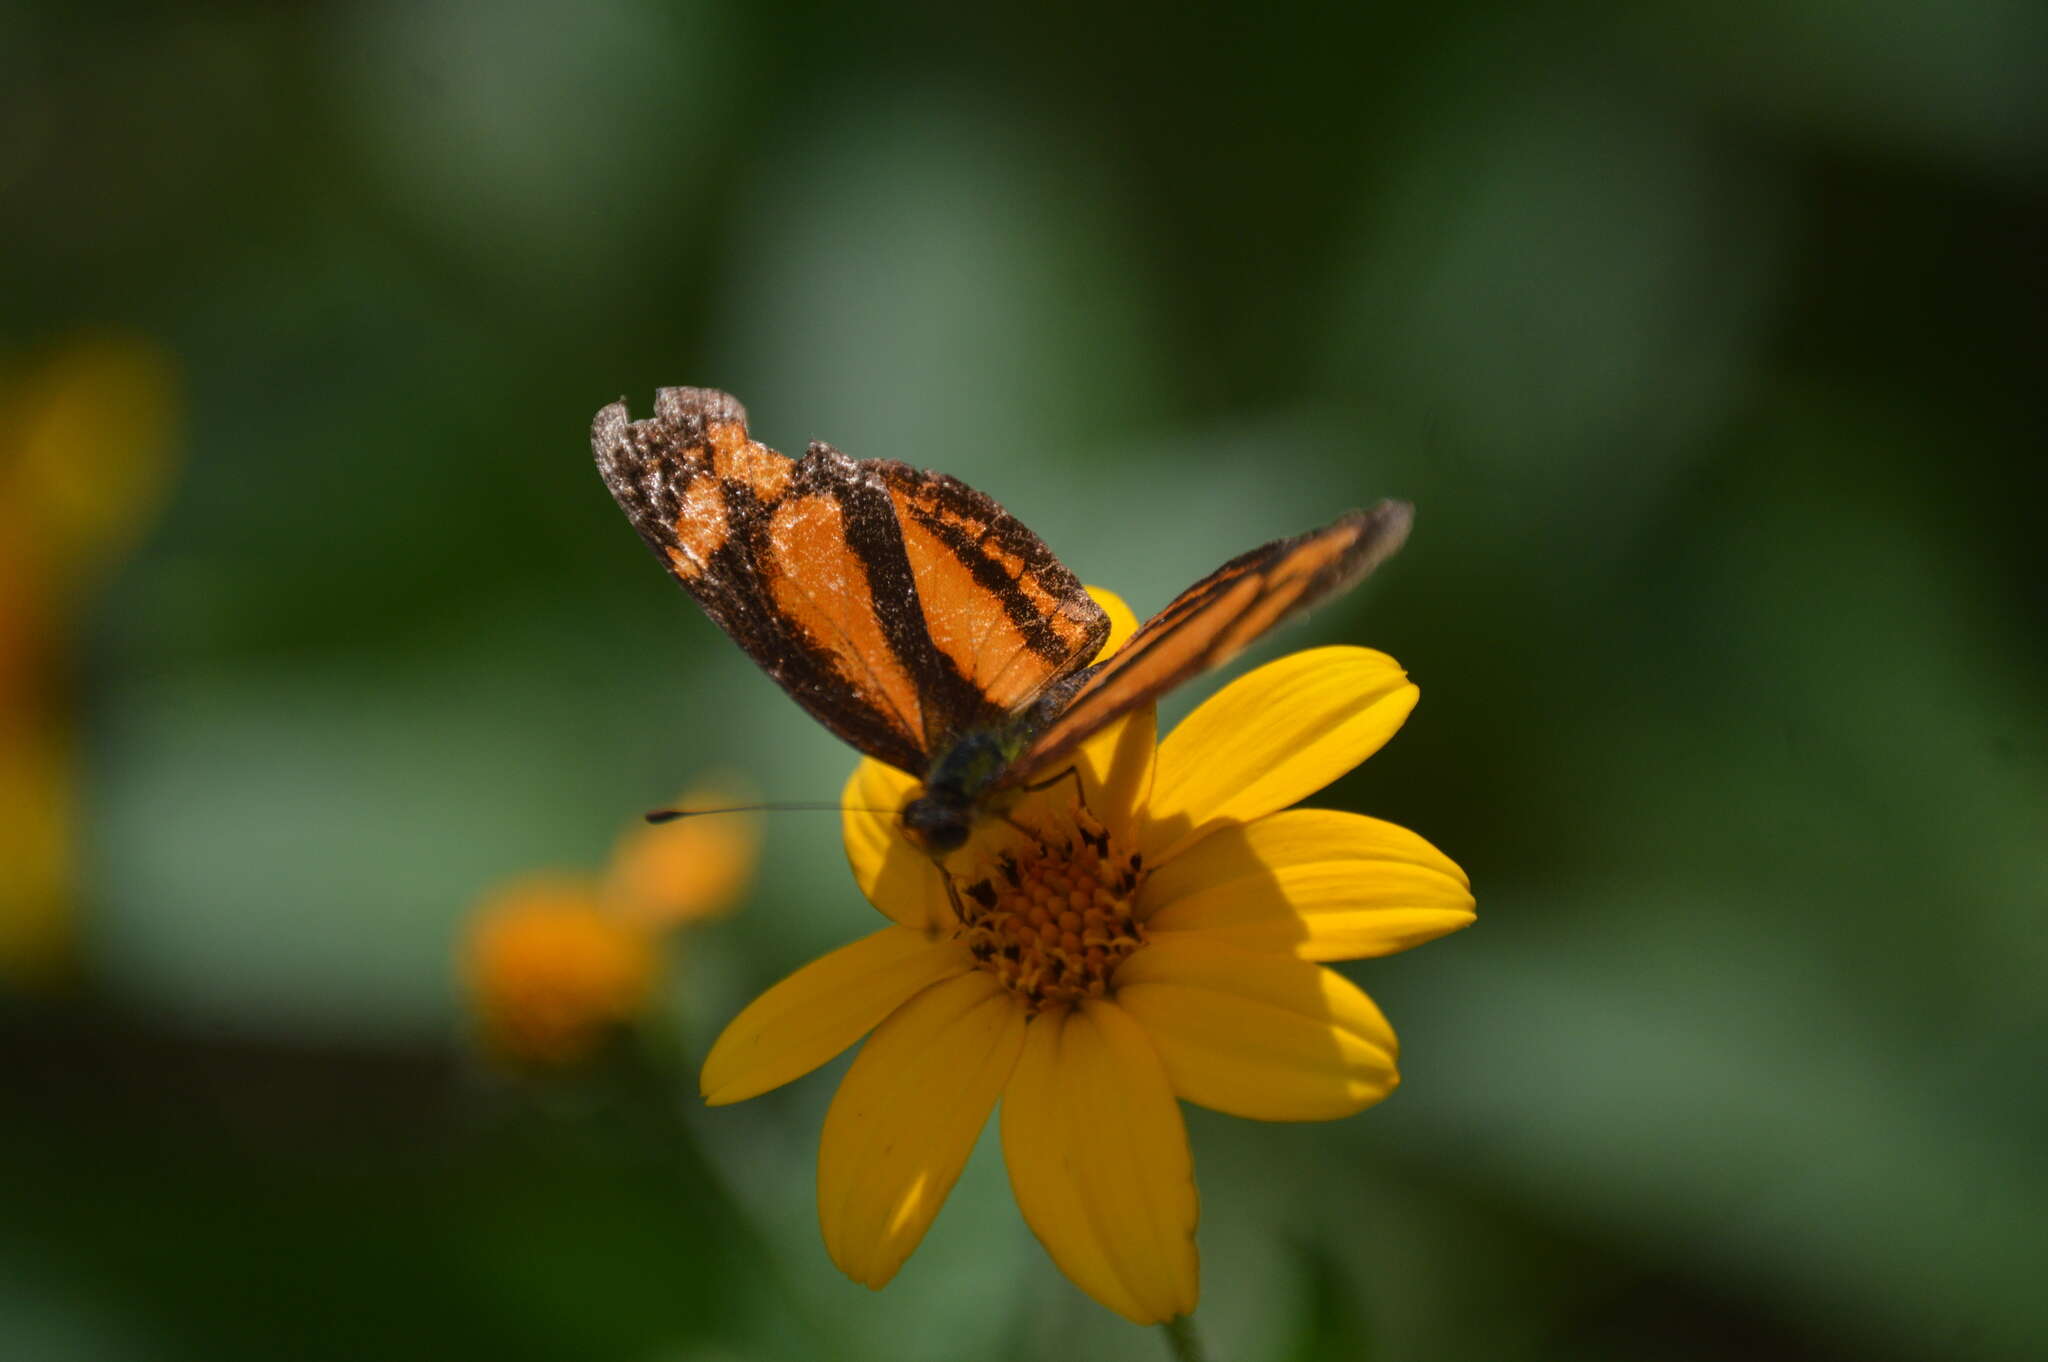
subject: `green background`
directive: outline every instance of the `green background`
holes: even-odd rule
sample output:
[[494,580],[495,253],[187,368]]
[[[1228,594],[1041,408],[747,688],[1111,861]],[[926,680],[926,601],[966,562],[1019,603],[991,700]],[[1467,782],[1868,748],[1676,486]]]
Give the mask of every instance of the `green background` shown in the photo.
[[187,391],[183,470],[163,517],[92,608],[79,697],[87,761],[86,985],[0,1007],[0,1354],[10,1358],[1112,1359],[1165,1352],[1064,1283],[1027,1235],[987,1142],[924,1246],[880,1297],[838,1277],[816,1237],[811,1166],[831,1072],[736,1109],[703,1110],[688,1071],[719,1025],[772,978],[870,926],[827,816],[782,817],[746,911],[689,939],[655,1055],[569,1090],[494,1084],[464,1059],[451,943],[479,891],[527,868],[597,866],[620,824],[707,767],[739,768],[772,798],[835,797],[851,756],[763,680],[651,563],[589,467],[587,420],[602,403],[680,382],[731,389],[778,449],[816,439],[961,475],[1144,613],[1233,552],[1388,494],[1419,504],[1409,549],[1366,588],[1259,651],[1354,640],[1399,657],[1424,694],[1405,732],[1323,799],[1417,828],[1471,872],[1479,924],[1416,953],[1349,967],[1400,1029],[1406,1084],[1383,1108],[1324,1127],[1189,1116],[1203,1198],[1204,1326],[1219,1359],[2027,1359],[2041,1347],[2048,947],[2040,447],[2048,12],[2029,2],[1332,7],[1266,3],[1226,17],[1074,7],[390,2],[371,5],[33,6],[0,14],[0,340],[32,349],[89,322],[140,327],[176,355]]

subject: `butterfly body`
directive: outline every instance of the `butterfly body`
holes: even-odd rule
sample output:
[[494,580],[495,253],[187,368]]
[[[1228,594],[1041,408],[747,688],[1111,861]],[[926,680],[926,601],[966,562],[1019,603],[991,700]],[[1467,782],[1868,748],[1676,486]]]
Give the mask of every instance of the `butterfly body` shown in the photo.
[[901,815],[905,830],[927,851],[941,856],[966,842],[976,818],[1028,744],[1028,732],[1006,733],[1000,730],[982,730],[964,736],[940,753],[925,776],[923,793],[904,806]]
[[1275,541],[1233,559],[1176,598],[1104,661],[1096,657],[1110,630],[1107,614],[1040,540],[988,497],[949,477],[888,460],[855,460],[820,442],[794,461],[750,439],[740,403],[715,389],[673,388],[658,392],[654,418],[634,422],[622,402],[602,409],[593,423],[592,449],[609,490],[665,567],[763,670],[826,727],[861,751],[923,780],[923,791],[900,811],[904,830],[933,856],[943,856],[1038,771],[1050,771],[1101,726],[1233,655],[1286,618],[1353,584],[1401,546],[1413,512],[1405,503],[1384,502],[1301,536]]

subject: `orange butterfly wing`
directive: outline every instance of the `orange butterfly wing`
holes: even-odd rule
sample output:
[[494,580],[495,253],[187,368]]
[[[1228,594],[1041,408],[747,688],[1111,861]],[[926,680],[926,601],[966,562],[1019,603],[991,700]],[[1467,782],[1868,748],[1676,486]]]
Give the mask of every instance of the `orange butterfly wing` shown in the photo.
[[714,389],[660,389],[654,418],[633,422],[623,402],[602,409],[593,424],[592,449],[607,486],[656,556],[754,661],[827,728],[863,752],[916,775],[967,731],[998,725],[1050,684],[1084,667],[1108,631],[1107,619],[1082,586],[1036,537],[989,499],[955,480],[888,461],[857,461],[820,442],[795,462],[749,438],[742,405]]
[[1352,511],[1323,529],[1269,543],[1237,557],[1188,589],[1137,630],[1112,657],[1086,674],[1056,717],[1040,731],[1006,779],[1010,784],[1061,759],[1109,722],[1153,700],[1188,678],[1225,662],[1284,620],[1354,585],[1402,547],[1413,520],[1411,504],[1385,500],[1368,511]]
[[951,726],[950,733],[998,722],[1031,703],[1048,685],[1092,662],[1108,632],[1108,618],[1078,580],[1035,536],[991,499],[953,478],[892,461],[876,461],[872,466],[889,490],[931,642],[975,687],[982,709],[967,722]]

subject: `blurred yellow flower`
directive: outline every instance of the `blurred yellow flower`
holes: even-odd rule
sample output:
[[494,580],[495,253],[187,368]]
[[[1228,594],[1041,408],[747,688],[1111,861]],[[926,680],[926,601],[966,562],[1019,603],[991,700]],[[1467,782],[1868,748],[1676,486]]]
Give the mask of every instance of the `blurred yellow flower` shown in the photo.
[[[540,874],[511,881],[488,894],[470,919],[462,945],[461,969],[480,1043],[488,1054],[511,1067],[559,1071],[582,1065],[652,1010],[664,976],[666,933],[684,924],[722,914],[734,906],[752,873],[758,846],[757,819],[738,814],[653,826],[639,824],[622,835],[605,875]],[[734,802],[722,792],[707,786],[684,793],[676,807],[707,808]]]
[[[605,899],[619,915],[658,930],[721,915],[733,908],[751,876],[759,851],[759,817],[752,813],[731,813],[654,825],[638,821],[619,837],[603,886]],[[737,783],[702,783],[679,797],[674,807],[681,809],[721,809],[746,803],[752,797]]]
[[[1298,1121],[1343,1117],[1382,1099],[1397,1083],[1395,1035],[1367,995],[1320,962],[1391,954],[1470,923],[1474,904],[1463,872],[1421,837],[1392,824],[1345,812],[1286,809],[1362,762],[1398,730],[1419,694],[1392,658],[1358,647],[1329,647],[1286,656],[1228,685],[1157,745],[1153,712],[1138,712],[1093,738],[1076,760],[1077,776],[1023,797],[1008,813],[1029,832],[992,819],[946,862],[957,900],[889,814],[919,792],[912,777],[868,759],[846,788],[845,843],[856,881],[892,924],[814,962],[765,992],[730,1024],[704,1063],[701,1089],[714,1106],[749,1098],[812,1071],[872,1030],[827,1113],[819,1157],[819,1218],[828,1252],[847,1275],[878,1289],[896,1274],[939,1210],[1000,1096],[1002,1141],[1014,1194],[1029,1225],[1062,1271],[1094,1299],[1139,1324],[1165,1323],[1195,1308],[1197,1194],[1178,1098],[1251,1119]],[[1114,646],[1132,627],[1129,611],[1110,597]]]
[[41,361],[0,374],[0,867],[0,983],[47,984],[71,966],[75,926],[74,767],[69,668],[77,611],[104,571],[120,558],[157,504],[170,466],[178,402],[172,362],[145,337],[110,331],[75,336]]
[[605,911],[587,878],[532,877],[500,887],[479,907],[466,940],[465,970],[481,1042],[492,1056],[520,1067],[570,1068],[592,1056],[606,1041],[642,1015],[653,1000],[661,964],[659,938],[644,925]]

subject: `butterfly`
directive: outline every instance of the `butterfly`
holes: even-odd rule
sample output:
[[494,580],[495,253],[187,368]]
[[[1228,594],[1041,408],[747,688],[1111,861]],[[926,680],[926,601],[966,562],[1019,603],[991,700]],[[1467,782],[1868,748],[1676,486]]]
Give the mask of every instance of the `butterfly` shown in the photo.
[[856,460],[819,441],[795,461],[751,439],[741,403],[716,389],[659,389],[653,418],[633,421],[623,400],[599,411],[591,445],[606,486],[659,560],[752,660],[825,727],[860,751],[922,780],[923,790],[898,815],[907,837],[935,858],[963,845],[978,819],[1037,772],[1050,770],[1105,725],[1232,656],[1289,617],[1355,584],[1400,548],[1413,521],[1410,504],[1387,500],[1299,536],[1272,541],[1232,559],[1179,595],[1102,662],[1095,659],[1111,628],[1106,613],[1044,543],[990,498],[952,477],[889,460]]

